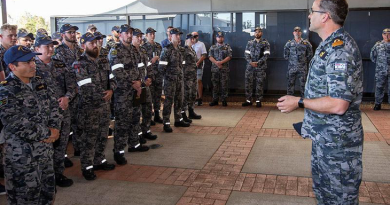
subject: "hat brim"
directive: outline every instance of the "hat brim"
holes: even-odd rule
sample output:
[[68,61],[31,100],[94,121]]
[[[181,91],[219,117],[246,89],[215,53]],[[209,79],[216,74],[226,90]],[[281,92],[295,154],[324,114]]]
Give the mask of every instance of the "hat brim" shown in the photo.
[[52,43],[53,45],[57,45],[60,44],[56,41],[50,40],[48,40],[43,42],[37,43],[36,42],[35,46],[44,45],[48,45]]
[[134,28],[130,27],[126,30],[121,31],[123,30],[119,30],[120,33],[129,31],[130,30],[134,30]]
[[31,59],[37,55],[42,55],[42,53],[30,52],[32,53],[29,53],[23,56],[16,59],[12,62],[9,63],[20,62],[26,62],[31,60]]

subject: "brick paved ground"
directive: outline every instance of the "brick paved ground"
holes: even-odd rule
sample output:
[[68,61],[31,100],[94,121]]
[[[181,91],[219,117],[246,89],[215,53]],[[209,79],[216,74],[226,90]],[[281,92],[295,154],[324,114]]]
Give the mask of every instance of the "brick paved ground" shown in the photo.
[[[184,186],[188,187],[186,192],[176,204],[208,204],[221,205],[226,203],[232,191],[250,192],[259,193],[266,193],[278,195],[286,195],[306,197],[314,197],[311,186],[312,182],[311,178],[292,176],[269,175],[241,172],[244,164],[255,142],[257,137],[300,138],[293,130],[279,129],[261,129],[271,109],[276,109],[274,103],[265,103],[263,107],[259,109],[254,107],[249,110],[234,128],[226,127],[208,127],[192,126],[189,128],[175,128],[173,133],[189,133],[219,135],[227,135],[226,139],[206,164],[201,170],[151,166],[132,165],[118,166],[114,171],[108,172],[97,172],[99,178],[104,179],[151,183]],[[371,105],[363,105],[362,109],[371,120],[380,133],[365,133],[365,141],[383,141],[390,145],[390,110],[385,110],[378,112],[372,110]],[[390,204],[390,184],[364,181],[360,188],[360,201],[365,202],[385,204]],[[75,166],[66,170],[66,176],[81,176],[80,169],[80,164],[77,162]],[[230,103],[227,108],[219,106],[211,108],[208,106],[202,106],[206,109],[242,109],[239,103]],[[162,125],[153,126],[152,132],[157,132],[162,131]]]

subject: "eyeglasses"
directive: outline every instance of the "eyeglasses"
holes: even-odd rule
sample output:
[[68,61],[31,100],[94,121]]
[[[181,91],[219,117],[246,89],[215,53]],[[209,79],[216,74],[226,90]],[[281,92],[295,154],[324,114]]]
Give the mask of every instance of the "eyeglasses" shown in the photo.
[[77,32],[75,31],[66,31],[65,33],[71,34],[75,34]]
[[316,11],[311,8],[310,13],[311,14],[315,13],[315,12],[324,14],[328,12],[325,11],[319,11],[321,10],[317,11]]

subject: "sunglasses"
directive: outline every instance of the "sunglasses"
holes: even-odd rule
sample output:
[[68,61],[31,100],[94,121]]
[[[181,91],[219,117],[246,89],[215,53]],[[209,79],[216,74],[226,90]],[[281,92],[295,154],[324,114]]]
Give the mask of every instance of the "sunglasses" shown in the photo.
[[192,36],[195,38],[196,38],[199,36],[197,35]]

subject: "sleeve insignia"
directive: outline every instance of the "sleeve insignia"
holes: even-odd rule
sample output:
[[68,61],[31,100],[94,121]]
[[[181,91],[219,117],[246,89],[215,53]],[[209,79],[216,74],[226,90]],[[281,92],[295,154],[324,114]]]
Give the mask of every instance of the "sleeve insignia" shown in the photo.
[[322,50],[319,54],[320,58],[324,60],[325,58],[328,54],[327,52],[323,50],[323,52]]
[[335,71],[345,71],[347,68],[347,63],[335,63],[335,68],[334,66]]
[[344,45],[344,43],[341,39],[337,38],[333,41],[332,46],[333,48],[338,47]]

